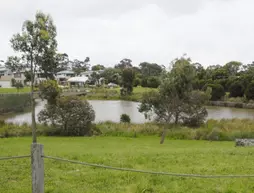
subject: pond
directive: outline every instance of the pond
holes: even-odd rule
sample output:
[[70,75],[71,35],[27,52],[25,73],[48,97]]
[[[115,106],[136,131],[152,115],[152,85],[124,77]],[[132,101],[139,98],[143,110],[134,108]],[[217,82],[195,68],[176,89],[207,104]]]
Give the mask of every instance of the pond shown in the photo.
[[[120,115],[124,113],[129,115],[133,123],[142,123],[147,122],[143,114],[139,113],[138,109],[139,103],[135,102],[125,101],[107,101],[97,100],[89,101],[89,102],[93,107],[95,111],[96,115],[95,122],[101,122],[108,121],[119,122]],[[234,118],[245,119],[254,119],[254,109],[242,109],[222,107],[207,107],[208,113],[208,119],[230,119]],[[17,115],[13,117],[6,120],[8,122],[19,124],[24,123],[31,123],[31,113],[25,113],[23,114]],[[36,108],[36,115],[43,109],[45,102],[39,102]]]

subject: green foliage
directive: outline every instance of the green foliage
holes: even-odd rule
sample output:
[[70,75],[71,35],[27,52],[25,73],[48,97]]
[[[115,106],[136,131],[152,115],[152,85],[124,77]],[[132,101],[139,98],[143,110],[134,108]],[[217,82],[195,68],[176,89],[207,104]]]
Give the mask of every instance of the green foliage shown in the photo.
[[253,100],[254,98],[254,81],[253,81],[249,83],[246,89],[245,94],[247,99],[249,100]]
[[57,82],[54,80],[47,80],[49,81],[45,81],[41,83],[40,82],[39,89],[39,97],[43,100],[47,100],[48,104],[56,104],[57,99],[60,97],[61,90],[58,86]]
[[82,74],[81,73],[89,70],[90,66],[89,61],[90,63],[90,58],[88,57],[86,57],[84,61],[83,61],[76,59],[72,61],[71,60],[72,66],[72,68],[74,72],[78,75]]
[[152,88],[158,88],[160,84],[160,79],[157,77],[149,77],[147,81],[147,87]]
[[92,67],[92,71],[97,71],[106,69],[105,68],[105,66],[98,64],[93,66]]
[[143,77],[141,81],[141,86],[144,87],[148,87],[148,81],[147,77]]
[[44,110],[39,113],[38,118],[41,123],[48,124],[52,125],[52,127],[58,129],[59,135],[70,136],[80,136],[91,135],[91,125],[95,118],[95,113],[91,105],[86,101],[82,101],[74,97],[64,97],[57,99],[56,104],[52,105],[50,104],[46,105]]
[[0,114],[14,112],[22,112],[27,108],[31,107],[31,105],[30,94],[13,94],[9,95],[6,95],[0,96]]
[[134,83],[134,87],[136,87],[140,85],[141,85],[141,80],[139,78],[135,78]]
[[128,117],[130,116],[126,114],[122,114],[120,118],[120,122],[123,123],[130,123],[131,121],[130,117]]
[[27,82],[31,82],[32,78],[32,73],[28,71],[25,71],[24,75],[25,77],[25,81],[24,79],[25,85]]
[[206,84],[203,89],[204,90],[206,90],[208,87],[212,88],[211,99],[212,101],[221,100],[224,95],[225,97],[225,92],[223,86],[219,84]]
[[122,73],[120,69],[110,68],[106,68],[101,75],[101,76],[105,78],[106,83],[114,83],[119,85],[120,84],[121,74]]
[[145,77],[156,76],[160,76],[163,70],[162,66],[157,65],[159,64],[153,63],[144,62],[140,64],[139,65],[141,72],[142,76]]
[[93,72],[89,78],[88,83],[89,84],[100,86],[100,82],[101,74],[97,73],[98,72]]
[[122,75],[122,87],[123,87],[121,91],[121,95],[124,96],[129,95],[131,94],[133,90],[133,86],[135,78],[135,73],[132,68],[127,68],[123,70]]
[[11,80],[11,87],[15,87],[16,83],[16,81],[13,77]]
[[19,90],[24,88],[24,85],[19,81],[17,81],[14,86],[15,86],[18,92],[19,92]]
[[144,113],[146,118],[151,118],[154,113],[156,116],[156,121],[168,124],[174,122],[177,124],[180,122],[192,126],[198,126],[203,123],[207,115],[207,111],[203,106],[208,99],[206,94],[197,91],[193,91],[192,87],[192,83],[195,76],[194,66],[191,64],[189,59],[183,57],[172,62],[173,67],[171,71],[163,81],[159,88],[159,92],[154,92],[154,91],[144,94],[139,109],[140,112]]
[[121,60],[119,64],[115,65],[116,70],[117,69],[121,69],[122,70],[128,68],[132,68],[132,60],[130,59],[125,58]]
[[243,97],[244,95],[244,90],[245,90],[244,86],[241,81],[236,81],[232,83],[229,88],[230,96],[231,97]]
[[226,64],[225,63],[225,68],[227,72],[230,76],[234,76],[237,75],[238,71],[239,73],[240,68],[242,65],[242,63],[237,61],[232,61],[230,62]]

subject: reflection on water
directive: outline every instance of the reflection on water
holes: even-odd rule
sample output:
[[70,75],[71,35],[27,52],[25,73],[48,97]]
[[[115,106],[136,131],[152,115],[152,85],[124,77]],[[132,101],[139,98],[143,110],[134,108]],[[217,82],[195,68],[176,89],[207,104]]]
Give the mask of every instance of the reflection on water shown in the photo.
[[[115,122],[119,122],[120,118],[120,115],[124,113],[129,115],[133,123],[143,123],[148,121],[144,119],[144,115],[138,112],[139,103],[135,102],[125,101],[102,101],[89,101],[95,110],[96,116],[95,122],[111,121]],[[254,109],[241,109],[222,107],[207,107],[208,113],[208,119],[230,119],[234,118],[247,119],[254,119]],[[31,113],[25,113],[8,119],[5,121],[15,123],[31,123]],[[43,109],[45,102],[39,102],[36,108],[36,115]]]

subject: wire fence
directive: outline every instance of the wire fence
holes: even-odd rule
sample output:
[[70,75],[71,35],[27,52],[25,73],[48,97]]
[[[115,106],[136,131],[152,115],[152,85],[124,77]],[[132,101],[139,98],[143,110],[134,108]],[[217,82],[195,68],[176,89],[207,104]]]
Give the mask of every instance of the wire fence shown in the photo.
[[127,168],[123,168],[110,166],[102,165],[91,163],[83,162],[72,160],[65,159],[56,157],[48,156],[44,156],[42,157],[47,158],[53,160],[75,164],[77,164],[87,166],[100,168],[112,170],[123,171],[129,172],[142,173],[156,175],[162,175],[176,177],[181,177],[200,178],[254,178],[254,174],[248,175],[210,175],[192,174],[176,173],[162,172],[150,171],[133,169]]
[[0,161],[3,160],[7,160],[16,159],[29,158],[32,156],[30,155],[24,155],[22,156],[18,156],[4,157],[0,157]]
[[[86,166],[99,168],[113,170],[117,171],[121,171],[130,172],[147,174],[154,175],[161,175],[175,177],[194,178],[254,178],[254,174],[244,175],[212,175],[194,174],[176,173],[166,172],[162,172],[152,171],[142,170],[127,168],[116,167],[104,165],[97,164],[84,162],[72,160],[56,157],[42,155],[41,157],[44,158],[51,159],[49,160],[54,160],[62,162],[66,162],[68,163],[82,165]],[[24,155],[22,156],[2,157],[0,157],[0,161],[5,160],[17,159],[28,158],[32,156],[30,155]]]

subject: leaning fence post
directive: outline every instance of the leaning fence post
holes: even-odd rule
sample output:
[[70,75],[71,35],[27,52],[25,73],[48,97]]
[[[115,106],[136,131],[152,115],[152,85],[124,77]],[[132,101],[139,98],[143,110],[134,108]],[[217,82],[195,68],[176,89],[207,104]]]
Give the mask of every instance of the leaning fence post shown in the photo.
[[43,149],[43,145],[41,144],[33,143],[31,146],[31,160],[32,178],[32,193],[44,193],[44,161],[42,156],[44,155]]

